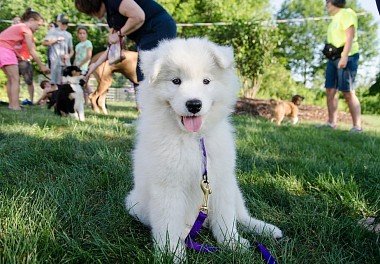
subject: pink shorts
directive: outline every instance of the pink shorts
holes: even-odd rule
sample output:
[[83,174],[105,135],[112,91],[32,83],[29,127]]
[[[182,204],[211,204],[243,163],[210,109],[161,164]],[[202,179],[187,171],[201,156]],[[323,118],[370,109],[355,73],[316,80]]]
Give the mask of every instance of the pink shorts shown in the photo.
[[4,66],[13,65],[18,65],[18,60],[14,51],[10,49],[6,48],[0,46],[0,68],[3,68]]

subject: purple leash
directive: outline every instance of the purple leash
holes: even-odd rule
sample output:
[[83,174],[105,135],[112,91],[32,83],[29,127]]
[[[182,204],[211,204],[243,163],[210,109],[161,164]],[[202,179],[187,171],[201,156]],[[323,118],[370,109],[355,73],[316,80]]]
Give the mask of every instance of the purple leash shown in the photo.
[[216,247],[196,242],[195,239],[199,234],[200,231],[207,216],[208,209],[207,204],[208,196],[211,192],[209,185],[207,174],[207,155],[203,137],[202,139],[201,137],[200,142],[202,153],[202,163],[203,169],[201,185],[202,190],[205,196],[204,203],[201,208],[198,215],[188,235],[185,240],[186,246],[189,248],[199,252],[206,253],[216,252],[219,249]]
[[[218,251],[218,248],[210,245],[198,243],[195,240],[199,233],[207,216],[208,208],[208,195],[211,194],[211,188],[210,190],[207,174],[207,154],[204,142],[204,138],[200,138],[200,142],[202,153],[202,163],[203,169],[201,185],[202,190],[204,194],[204,200],[203,204],[200,209],[198,216],[195,221],[190,231],[185,240],[185,243],[188,248],[194,250],[198,252],[206,253],[210,253]],[[265,263],[270,264],[278,264],[275,258],[263,244],[255,242],[255,247],[260,253]]]

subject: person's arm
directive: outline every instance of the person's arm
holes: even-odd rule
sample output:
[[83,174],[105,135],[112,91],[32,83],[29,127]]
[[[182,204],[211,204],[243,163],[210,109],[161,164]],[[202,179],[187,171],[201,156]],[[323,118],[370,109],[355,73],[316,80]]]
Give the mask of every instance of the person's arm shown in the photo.
[[42,45],[46,46],[50,46],[58,42],[58,40],[54,39],[44,39],[42,43]]
[[109,43],[115,43],[120,40],[119,39],[119,34],[122,36],[128,35],[133,32],[140,28],[144,23],[145,21],[145,14],[144,12],[138,4],[133,0],[122,0],[122,1],[119,7],[119,13],[124,16],[129,18],[128,19],[125,25],[121,28],[119,32],[114,32],[109,35]]
[[90,76],[101,64],[107,60],[108,56],[108,52],[106,50],[98,59],[97,61],[89,65],[88,71],[85,78],[88,80]]
[[45,88],[42,92],[42,94],[40,98],[37,102],[36,104],[39,104],[37,105],[41,104],[41,102],[47,99],[47,93],[45,89],[47,88]]
[[67,63],[74,55],[75,54],[73,46],[72,37],[69,37],[69,39],[65,40],[67,42],[68,48],[69,53],[62,55],[61,57],[64,63]]
[[71,59],[74,55],[75,51],[74,53],[74,48],[72,38],[71,36],[69,39],[69,46],[68,44],[69,52],[69,59]]
[[353,40],[355,36],[355,29],[353,25],[351,26],[345,30],[346,36],[346,40],[343,51],[341,54],[341,59],[340,59],[338,64],[338,68],[345,68],[347,64],[348,60],[348,56],[352,46]]
[[48,33],[42,43],[42,45],[47,46],[51,46],[63,40],[61,39],[63,38],[58,38],[52,35],[51,31],[50,33]]
[[37,64],[41,70],[42,72],[47,73],[49,72],[49,70],[42,62],[37,54],[35,44],[33,40],[33,35],[29,34],[25,34],[25,40],[30,53],[32,57]]
[[81,61],[79,62],[77,66],[80,67],[81,67],[91,59],[92,55],[92,47],[88,47],[86,50],[86,54],[85,58]]

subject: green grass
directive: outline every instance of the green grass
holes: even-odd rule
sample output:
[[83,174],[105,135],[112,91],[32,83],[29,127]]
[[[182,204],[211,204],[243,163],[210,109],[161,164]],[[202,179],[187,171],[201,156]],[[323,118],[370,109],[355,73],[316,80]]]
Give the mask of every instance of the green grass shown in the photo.
[[[123,199],[132,187],[131,152],[134,142],[134,128],[122,126],[124,122],[133,120],[137,115],[130,103],[111,103],[109,116],[97,115],[86,109],[86,123],[80,123],[70,119],[57,117],[50,111],[35,106],[21,112],[9,112],[4,106],[0,107],[0,263],[155,263],[149,229],[130,217],[123,207]],[[277,225],[284,231],[286,238],[279,242],[249,233],[244,234],[251,242],[258,240],[266,245],[281,263],[380,263],[379,235],[371,233],[358,226],[357,222],[364,215],[378,214],[380,210],[380,150],[379,117],[372,116],[367,119],[377,120],[362,134],[350,134],[345,130],[319,130],[309,123],[301,124],[295,127],[287,126],[277,127],[265,120],[242,116],[233,116],[237,137],[237,176],[252,215]],[[206,255],[188,252],[188,263],[262,263],[258,252],[224,249],[218,253]],[[215,243],[209,232],[205,231],[201,240]],[[159,263],[170,263],[170,257],[163,257]]]

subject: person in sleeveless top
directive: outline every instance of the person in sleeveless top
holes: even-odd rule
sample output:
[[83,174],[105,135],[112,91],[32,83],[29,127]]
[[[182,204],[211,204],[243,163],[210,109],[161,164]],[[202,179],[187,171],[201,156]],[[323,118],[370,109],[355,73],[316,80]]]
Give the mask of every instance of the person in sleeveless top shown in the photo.
[[[177,30],[175,21],[162,6],[153,0],[75,0],[75,7],[81,12],[100,19],[106,15],[108,24],[110,28],[110,32],[108,36],[108,43],[113,44],[118,42],[120,38],[126,36],[135,42],[137,47],[137,51],[150,50],[158,46],[159,41],[166,39],[171,39],[176,37]],[[90,65],[87,77],[100,65],[107,60],[107,53],[104,53],[96,62]],[[139,82],[144,78],[138,63],[136,71]]]

